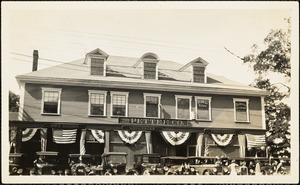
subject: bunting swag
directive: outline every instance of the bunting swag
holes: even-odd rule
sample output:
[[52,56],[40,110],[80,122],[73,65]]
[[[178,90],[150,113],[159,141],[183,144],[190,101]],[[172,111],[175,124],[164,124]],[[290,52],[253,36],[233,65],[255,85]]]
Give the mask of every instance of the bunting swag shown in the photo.
[[226,146],[231,142],[233,135],[234,134],[211,134],[212,137],[217,144],[221,146]]
[[58,144],[68,144],[75,143],[76,141],[76,137],[77,129],[53,129],[53,141]]
[[174,146],[176,145],[180,145],[184,143],[190,136],[191,134],[188,132],[178,132],[168,131],[164,131],[161,133],[165,140],[167,140],[170,144]]
[[266,145],[266,142],[265,135],[258,135],[246,134],[247,142],[247,147],[252,147],[254,148],[264,146]]
[[142,133],[142,131],[127,131],[121,130],[123,131],[118,131],[119,136],[120,136],[123,141],[129,144],[133,144],[141,137]]
[[94,138],[100,143],[104,143],[104,132],[101,130],[92,130],[91,128],[91,132]]
[[35,134],[37,130],[37,128],[26,128],[26,129],[22,131],[22,142],[25,142],[30,140]]

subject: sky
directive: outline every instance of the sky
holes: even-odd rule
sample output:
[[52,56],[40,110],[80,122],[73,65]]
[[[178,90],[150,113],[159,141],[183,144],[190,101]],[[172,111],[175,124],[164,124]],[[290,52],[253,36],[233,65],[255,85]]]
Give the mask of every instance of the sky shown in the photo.
[[18,94],[21,92],[14,76],[31,72],[32,68],[32,58],[33,50],[38,50],[40,59],[38,69],[40,69],[83,58],[87,52],[99,48],[110,55],[134,57],[140,58],[145,52],[154,52],[162,59],[177,62],[183,65],[198,57],[204,58],[209,64],[206,72],[223,76],[245,84],[250,84],[254,78],[254,74],[250,68],[235,56],[226,51],[225,47],[237,55],[243,57],[251,52],[251,46],[256,43],[260,45],[271,29],[280,29],[286,26],[284,19],[291,16],[291,10],[284,6],[268,6],[256,8],[238,3],[229,5],[196,3],[190,4],[182,3],[142,4],[90,3],[69,4],[63,3],[49,3],[53,6],[34,2],[30,4],[18,2],[9,4],[4,12],[5,38],[5,53],[7,57],[5,61],[7,72],[5,77],[8,81],[8,89]]

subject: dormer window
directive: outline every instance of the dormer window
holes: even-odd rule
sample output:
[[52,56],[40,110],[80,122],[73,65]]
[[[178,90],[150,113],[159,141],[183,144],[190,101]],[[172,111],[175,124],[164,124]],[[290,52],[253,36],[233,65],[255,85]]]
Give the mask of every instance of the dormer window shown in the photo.
[[143,69],[144,74],[144,76],[143,74],[144,79],[155,79],[157,78],[157,74],[156,74],[157,72],[156,67],[157,69],[157,64],[155,63],[149,62],[145,62],[144,60],[144,71]]
[[135,63],[133,67],[137,68],[136,67],[141,63],[142,63],[142,71],[141,69],[142,75],[142,79],[153,79],[157,80],[158,78],[158,66],[159,58],[156,54],[152,53],[146,53]]
[[104,59],[98,58],[91,58],[91,75],[98,75],[103,76],[104,72]]
[[84,64],[88,64],[87,65],[90,69],[90,74],[93,75],[102,76],[106,76],[106,61],[109,55],[107,54],[103,51],[98,48],[88,53],[87,53],[86,57],[84,61]]
[[182,72],[183,71],[190,70],[191,74],[191,82],[200,83],[207,83],[206,70],[206,66],[209,64],[205,60],[200,57],[197,58],[185,65],[181,68],[178,70]]
[[193,66],[193,82],[204,83],[206,83],[205,80],[206,82],[205,77],[205,67]]

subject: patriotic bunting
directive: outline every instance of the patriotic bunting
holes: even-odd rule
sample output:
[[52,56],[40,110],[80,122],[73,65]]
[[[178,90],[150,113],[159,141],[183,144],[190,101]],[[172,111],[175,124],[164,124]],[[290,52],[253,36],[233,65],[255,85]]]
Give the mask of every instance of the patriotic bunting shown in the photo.
[[266,144],[266,140],[265,135],[258,135],[246,134],[247,142],[247,146],[251,148],[251,147],[255,148],[259,147],[267,145]]
[[121,139],[125,142],[129,144],[132,144],[136,142],[141,137],[142,133],[142,131],[127,131],[121,130],[123,131],[118,131],[118,133]]
[[94,138],[100,143],[104,143],[104,136],[105,136],[103,131],[101,130],[91,130],[91,132]]
[[26,129],[22,131],[22,142],[25,142],[30,140],[35,134],[37,130],[37,128],[26,128]]
[[40,129],[41,139],[41,151],[46,151],[47,147],[47,128],[42,128]]
[[75,143],[76,141],[76,137],[77,129],[53,129],[53,141],[58,144],[68,144]]
[[161,133],[165,140],[167,140],[170,144],[174,146],[176,145],[180,145],[184,143],[190,136],[190,133],[188,132],[178,132],[168,131],[164,131]]
[[211,134],[212,137],[217,144],[221,146],[226,146],[231,142],[233,135],[234,134]]

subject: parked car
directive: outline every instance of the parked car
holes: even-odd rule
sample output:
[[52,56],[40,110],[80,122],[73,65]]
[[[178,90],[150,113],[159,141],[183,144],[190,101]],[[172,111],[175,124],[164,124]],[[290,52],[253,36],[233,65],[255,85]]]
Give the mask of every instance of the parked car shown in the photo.
[[226,158],[219,158],[207,156],[193,156],[188,158],[190,166],[195,168],[195,169],[199,175],[223,175],[227,173],[225,166],[222,165],[223,161],[225,161]]
[[109,153],[104,153],[102,154],[103,166],[103,175],[125,175],[126,173],[126,159],[127,153],[123,152],[107,152]]
[[160,154],[137,154],[133,156],[135,160],[134,165],[134,169],[141,175],[160,175],[164,174],[163,171],[163,169],[160,160],[161,157]]
[[59,164],[58,157],[58,152],[46,151],[44,152],[36,152],[37,158],[34,162],[34,165],[36,174],[41,175],[56,175],[58,172],[58,162]]
[[91,164],[92,156],[89,154],[79,155],[81,154],[69,154],[69,159],[68,164],[69,162],[70,170],[72,175],[89,175],[93,174],[93,171],[91,169]]
[[189,166],[188,161],[186,157],[174,156],[168,156],[164,157],[161,157],[161,163],[163,167],[164,174],[167,175],[192,175],[196,173],[195,170],[195,168]]
[[22,175],[26,172],[24,172],[24,168],[25,154],[21,153],[10,153],[9,156],[9,174],[12,175]]

